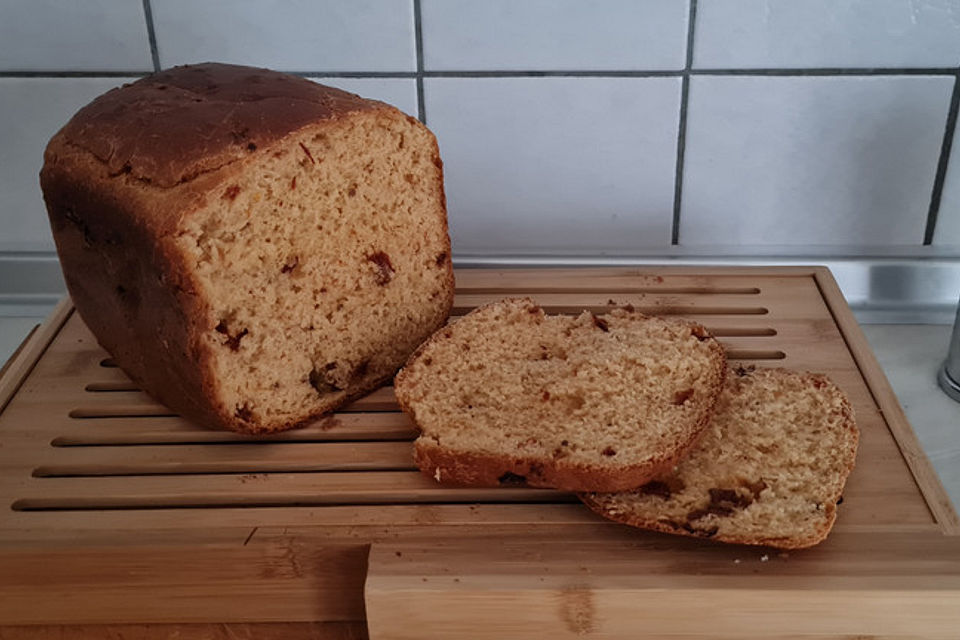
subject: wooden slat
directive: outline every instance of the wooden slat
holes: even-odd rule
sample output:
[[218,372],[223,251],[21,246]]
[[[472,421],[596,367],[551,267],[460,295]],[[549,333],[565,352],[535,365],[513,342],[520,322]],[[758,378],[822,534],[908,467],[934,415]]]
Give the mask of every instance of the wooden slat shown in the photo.
[[[504,637],[579,638],[763,638],[812,637],[955,638],[960,625],[960,561],[955,546],[939,535],[896,534],[871,536],[837,534],[818,550],[782,554],[731,545],[710,556],[701,553],[702,542],[683,540],[666,550],[651,539],[617,547],[582,541],[577,544],[555,544],[518,540],[487,548],[440,541],[436,545],[375,544],[371,551],[365,595],[370,640],[414,640],[426,629],[434,630],[438,637],[500,640]],[[911,567],[918,545],[925,550],[926,563]],[[678,573],[677,566],[691,567]]]
[[[669,296],[648,296],[644,294],[619,294],[615,301],[619,305],[632,304],[637,311],[651,315],[722,316],[734,316],[751,318],[755,316],[765,316],[770,314],[769,304],[756,295],[733,295],[719,296],[708,294],[680,294]],[[610,310],[610,296],[596,293],[543,293],[531,297],[548,313],[579,313],[586,310],[601,314]],[[498,293],[462,293],[455,296],[453,313],[463,313],[479,306],[502,299],[503,295]]]
[[823,268],[816,271],[816,281],[828,300],[832,300],[831,311],[846,340],[846,344],[856,361],[860,372],[872,391],[872,396],[883,414],[886,423],[937,521],[945,534],[960,535],[960,517],[957,512],[918,440],[883,371],[872,352],[868,342],[848,306],[843,303],[842,293],[828,269]]
[[55,447],[40,455],[33,473],[36,477],[230,473],[239,474],[285,472],[416,470],[410,442],[377,442],[291,443],[263,443],[202,445],[113,447],[109,446],[83,447]]
[[584,267],[528,269],[504,268],[462,269],[457,271],[457,292],[497,291],[510,296],[514,296],[541,291],[592,292],[629,292],[636,289],[690,287],[719,288],[735,288],[758,287],[763,292],[768,291],[770,280],[802,279],[812,276],[814,267],[735,267],[667,266],[658,265],[629,267]]
[[52,621],[79,624],[102,623],[162,623],[336,621],[358,621],[363,619],[362,589],[367,549],[361,542],[305,546],[286,540],[253,537],[248,544],[157,546],[100,549],[96,555],[79,553],[69,547],[10,551],[0,549],[0,566],[4,573],[0,585],[0,620],[7,624],[48,624]]
[[367,473],[332,472],[326,473],[277,473],[204,475],[201,482],[186,482],[179,476],[86,477],[74,478],[32,478],[19,484],[17,498],[10,507],[14,510],[183,507],[264,505],[387,504],[496,502],[551,502],[572,500],[571,496],[551,490],[516,488],[465,488],[440,485],[418,472],[383,471]]
[[210,430],[178,417],[157,417],[126,420],[119,418],[105,418],[80,420],[64,417],[50,424],[56,427],[50,441],[57,446],[144,444],[174,444],[244,442],[250,443],[273,442],[319,442],[385,440],[411,440],[418,432],[408,418],[402,413],[345,413],[326,418],[299,429],[262,435],[249,435],[227,431]]
[[132,638],[138,640],[161,640],[198,638],[209,640],[368,640],[365,621],[349,622],[254,623],[218,623],[118,624],[49,625],[45,624],[35,625],[0,626],[0,640],[95,640]]
[[37,330],[32,331],[28,339],[24,342],[4,365],[3,373],[0,377],[0,414],[4,411],[7,405],[49,345],[55,338],[60,329],[70,316],[73,310],[72,302],[65,299],[58,304],[50,315]]

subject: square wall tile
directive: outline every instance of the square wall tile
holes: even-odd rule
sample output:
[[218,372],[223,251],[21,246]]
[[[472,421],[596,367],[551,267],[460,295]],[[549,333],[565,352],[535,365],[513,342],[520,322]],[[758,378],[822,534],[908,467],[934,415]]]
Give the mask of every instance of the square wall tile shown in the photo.
[[43,163],[43,153],[50,138],[83,106],[99,95],[114,87],[133,80],[133,78],[0,78],[0,201],[0,251],[13,250],[53,250],[53,244],[39,183],[39,172]]
[[146,23],[142,2],[127,0],[85,0],[81,2],[65,2],[61,0],[0,0],[0,71],[153,71]]
[[748,244],[885,246],[921,244],[953,85],[953,78],[916,76],[802,77],[693,77],[690,83],[680,234],[681,245]]
[[955,0],[776,0],[699,0],[697,7],[693,63],[694,68],[941,67],[960,65],[960,4]]
[[233,0],[226,2],[215,0],[151,0],[161,66],[166,67],[180,64],[215,61],[271,68],[284,71],[416,71],[416,63],[412,0],[355,0],[348,2],[337,0]]
[[947,172],[944,183],[933,241],[934,245],[951,246],[956,247],[960,252],[960,133],[955,128]]
[[688,9],[688,0],[611,0],[588,2],[580,0],[483,0],[423,0],[421,8],[425,70],[668,70],[683,69],[685,61]]
[[670,245],[680,89],[680,78],[549,78],[427,78],[424,83],[427,123],[437,136],[444,162],[448,208],[454,252],[475,254],[567,252],[576,253],[636,252],[637,248]]
[[311,77],[310,80],[356,94],[362,97],[382,101],[396,107],[405,113],[414,117],[418,117],[418,105],[416,83],[416,79],[398,78],[352,78],[330,77]]

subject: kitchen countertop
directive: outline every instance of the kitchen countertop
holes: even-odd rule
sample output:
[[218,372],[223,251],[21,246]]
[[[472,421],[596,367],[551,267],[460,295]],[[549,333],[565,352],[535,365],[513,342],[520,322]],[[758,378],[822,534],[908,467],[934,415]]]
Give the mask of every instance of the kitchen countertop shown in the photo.
[[[936,378],[937,372],[945,357],[952,327],[948,325],[887,324],[863,324],[862,328],[890,382],[924,450],[931,461],[955,507],[960,508],[960,404],[949,399],[939,388]],[[0,363],[5,362],[34,326],[42,321],[43,317],[4,317],[0,313]]]

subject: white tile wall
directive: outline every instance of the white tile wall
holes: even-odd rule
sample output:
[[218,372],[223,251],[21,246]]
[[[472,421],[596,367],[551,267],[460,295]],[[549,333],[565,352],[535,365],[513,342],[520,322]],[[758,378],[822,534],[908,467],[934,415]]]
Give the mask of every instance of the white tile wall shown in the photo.
[[417,117],[418,113],[416,80],[403,78],[366,78],[314,77],[309,78],[320,83],[354,93],[363,97],[382,101],[392,105],[410,115]]
[[682,69],[685,61],[688,8],[688,0],[617,0],[593,1],[573,0],[483,0],[422,0],[422,11],[424,67],[428,70],[571,70],[644,69],[649,70]]
[[556,251],[634,251],[670,243],[680,82],[678,78],[429,78],[425,80],[426,113],[429,124],[438,137],[445,166],[448,206],[454,251],[464,253]]
[[151,0],[161,67],[194,62],[218,61],[296,71],[415,71],[416,63],[412,2],[396,0],[236,0]]
[[[960,0],[697,0],[681,198],[680,242],[695,251],[811,245],[876,249],[904,244],[920,252],[956,69],[960,63]],[[437,133],[444,156],[454,243],[460,253],[643,254],[648,248],[667,249],[671,241],[681,80],[688,47],[690,0],[420,0],[426,122]],[[51,248],[36,177],[45,141],[79,106],[122,79],[95,78],[105,73],[143,73],[152,68],[144,0],[0,0],[0,251]],[[161,66],[214,59],[308,73],[313,79],[393,104],[409,114],[418,115],[415,0],[150,0]],[[934,242],[960,255],[960,139],[946,177]],[[750,74],[756,68],[780,68],[775,75]],[[702,74],[699,70],[727,68],[724,75]]]
[[43,163],[43,152],[50,137],[81,107],[98,95],[131,79],[127,78],[75,78],[61,79],[39,78],[0,78],[0,182],[0,251],[17,250],[52,250],[53,245],[37,176]]
[[933,244],[944,246],[954,246],[960,253],[960,135],[955,131],[953,136],[950,159],[944,185],[933,242]]
[[960,65],[960,2],[951,0],[698,0],[695,29],[694,68],[899,67],[950,67]]
[[729,244],[788,244],[919,245],[922,241],[953,81],[947,77],[693,77],[690,85],[680,236],[681,245]]
[[151,71],[152,66],[148,35],[142,2],[129,0],[89,0],[66,2],[62,0],[0,0],[0,71]]

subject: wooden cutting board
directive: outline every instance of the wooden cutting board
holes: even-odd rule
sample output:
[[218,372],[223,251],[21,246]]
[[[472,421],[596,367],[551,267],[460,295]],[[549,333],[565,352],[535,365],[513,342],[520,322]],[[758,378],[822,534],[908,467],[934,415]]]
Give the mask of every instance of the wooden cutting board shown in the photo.
[[640,268],[457,271],[456,315],[500,297],[530,295],[550,312],[571,313],[629,303],[648,313],[695,318],[716,334],[737,363],[825,371],[850,396],[862,434],[857,466],[849,480],[835,530],[826,542],[810,550],[786,553],[638,531],[600,519],[566,493],[524,488],[463,489],[441,486],[417,472],[412,463],[413,428],[386,387],[305,428],[260,439],[204,429],[179,418],[138,390],[107,357],[65,300],[10,364],[0,382],[0,623],[0,638],[52,638],[70,624],[70,634],[98,638],[110,633],[147,637],[252,637],[421,638],[795,638],[808,637],[959,638],[960,625],[960,523],[832,277],[825,268]]

